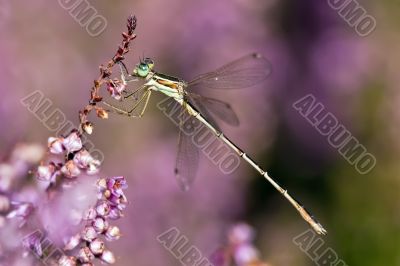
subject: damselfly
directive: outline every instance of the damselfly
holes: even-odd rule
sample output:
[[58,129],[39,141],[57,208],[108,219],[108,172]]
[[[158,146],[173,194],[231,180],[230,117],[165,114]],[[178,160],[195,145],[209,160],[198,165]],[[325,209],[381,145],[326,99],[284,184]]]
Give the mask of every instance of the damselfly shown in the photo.
[[[144,58],[134,69],[130,74],[125,65],[120,63],[122,81],[124,84],[141,79],[145,81],[144,85],[133,91],[124,91],[120,103],[105,101],[102,102],[117,112],[132,117],[141,117],[146,109],[148,102],[153,91],[158,91],[175,100],[181,108],[180,123],[181,128],[187,119],[197,119],[211,131],[265,178],[294,206],[301,215],[312,227],[318,234],[326,234],[326,231],[321,224],[314,219],[310,213],[283,188],[276,182],[254,161],[236,145],[224,135],[213,118],[213,115],[231,125],[239,125],[239,120],[229,104],[219,100],[202,96],[191,91],[192,87],[199,86],[210,89],[231,89],[244,88],[259,84],[271,74],[271,64],[262,55],[254,53],[240,58],[219,68],[215,71],[200,75],[188,83],[182,79],[159,73],[154,71],[154,62],[149,58]],[[187,190],[195,178],[199,157],[199,153],[192,141],[181,129],[179,133],[178,150],[175,171],[178,182],[183,189]]]

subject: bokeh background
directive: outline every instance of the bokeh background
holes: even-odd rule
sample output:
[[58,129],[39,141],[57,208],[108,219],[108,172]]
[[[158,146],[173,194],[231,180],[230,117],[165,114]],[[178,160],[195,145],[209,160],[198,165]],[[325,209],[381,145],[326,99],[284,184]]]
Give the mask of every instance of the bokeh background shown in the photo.
[[[400,114],[397,107],[400,102],[398,71],[400,67],[398,5],[396,1],[359,1],[377,20],[377,29],[368,37],[361,37],[324,1],[313,0],[301,1],[250,0],[190,1],[178,0],[90,1],[109,24],[100,36],[92,37],[55,1],[0,0],[0,89],[0,146],[2,155],[16,142],[25,141],[44,143],[53,134],[20,103],[21,98],[39,89],[72,121],[78,123],[77,113],[87,102],[93,79],[98,76],[98,65],[107,62],[115,51],[129,14],[135,14],[138,20],[137,37],[127,60],[132,68],[142,54],[153,58],[159,71],[187,79],[253,51],[261,52],[271,61],[274,71],[269,80],[256,88],[233,91],[214,91],[212,95],[232,103],[241,121],[239,128],[222,125],[226,134],[253,157],[320,219],[330,233],[323,240],[349,265],[400,265],[400,202],[399,198]],[[203,156],[195,186],[187,194],[180,191],[174,179],[173,170],[176,152],[177,132],[175,126],[155,107],[161,97],[155,95],[145,116],[141,120],[115,116],[107,120],[95,120],[96,126],[91,141],[105,154],[102,175],[123,175],[128,179],[129,187],[127,195],[130,201],[125,218],[118,222],[124,235],[110,246],[118,258],[118,265],[179,265],[178,261],[156,241],[156,237],[171,227],[177,227],[207,256],[224,243],[229,226],[239,221],[246,221],[257,230],[256,243],[265,261],[272,265],[315,265],[293,242],[293,238],[307,230],[308,226],[279,194],[253,170],[243,163],[233,175],[225,176]],[[377,166],[368,175],[361,175],[303,118],[291,107],[294,102],[308,93],[313,93],[377,159]]]

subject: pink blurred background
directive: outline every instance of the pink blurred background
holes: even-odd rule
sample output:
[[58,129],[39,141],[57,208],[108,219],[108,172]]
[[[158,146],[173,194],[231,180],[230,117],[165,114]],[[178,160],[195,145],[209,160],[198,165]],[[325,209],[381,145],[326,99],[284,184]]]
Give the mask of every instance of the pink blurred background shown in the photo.
[[[325,240],[348,265],[400,265],[400,223],[398,190],[400,186],[397,160],[400,144],[398,139],[400,114],[397,109],[400,98],[397,73],[399,65],[397,5],[390,1],[379,2],[363,1],[362,5],[377,19],[378,27],[370,36],[361,37],[324,1],[311,0],[303,2],[264,0],[185,1],[181,0],[161,1],[94,1],[90,2],[107,21],[105,32],[92,38],[57,1],[0,1],[0,75],[1,83],[0,114],[1,124],[0,139],[1,155],[17,141],[45,142],[53,134],[21,104],[19,100],[38,89],[73,122],[78,123],[78,112],[87,102],[92,81],[98,76],[98,65],[107,62],[115,52],[128,15],[133,14],[138,18],[137,37],[126,61],[132,68],[143,54],[154,59],[158,71],[187,79],[220,66],[247,53],[257,51],[272,61],[273,73],[268,81],[255,88],[237,91],[214,91],[212,96],[232,103],[241,121],[239,128],[222,125],[226,134],[255,159],[317,216],[330,232]],[[177,129],[157,108],[155,104],[163,98],[158,95],[152,99],[145,115],[141,120],[112,115],[108,120],[95,120],[96,126],[91,140],[104,154],[103,175],[123,175],[128,179],[129,188],[126,194],[130,202],[125,218],[118,221],[124,237],[110,245],[118,260],[117,265],[178,265],[178,261],[157,241],[156,237],[171,227],[176,227],[205,254],[210,254],[225,242],[225,233],[231,225],[239,221],[249,222],[257,231],[257,244],[264,260],[273,265],[313,265],[312,261],[291,242],[293,238],[309,228],[287,202],[248,166],[244,164],[233,175],[225,176],[203,156],[197,179],[192,189],[186,193],[181,192],[174,179],[173,170],[176,155]],[[292,107],[293,102],[311,92],[377,157],[377,166],[370,174],[361,175],[303,118]]]

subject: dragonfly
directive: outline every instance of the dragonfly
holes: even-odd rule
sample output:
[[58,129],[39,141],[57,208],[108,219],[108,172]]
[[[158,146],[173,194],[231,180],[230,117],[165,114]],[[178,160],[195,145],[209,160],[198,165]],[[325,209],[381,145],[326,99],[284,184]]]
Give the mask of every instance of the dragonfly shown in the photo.
[[[118,102],[103,101],[103,103],[118,113],[131,117],[142,117],[145,111],[152,93],[159,92],[176,101],[181,110],[179,125],[181,129],[185,121],[192,119],[197,119],[262,176],[292,204],[306,222],[319,234],[326,234],[327,232],[321,224],[296,200],[292,197],[286,189],[282,187],[264,170],[252,159],[223,133],[214,118],[216,117],[230,125],[237,126],[239,121],[230,104],[220,100],[203,96],[194,92],[192,88],[196,87],[225,90],[251,87],[261,83],[270,76],[272,69],[270,62],[259,53],[250,53],[213,71],[198,76],[189,82],[182,79],[154,71],[154,61],[148,57],[141,60],[130,73],[123,62],[119,63],[122,83],[126,85],[133,81],[143,80],[144,84],[133,91],[124,91],[122,99]],[[175,168],[176,179],[183,190],[187,190],[193,181],[196,174],[199,158],[199,152],[189,136],[183,133],[180,129],[178,139],[178,153]]]

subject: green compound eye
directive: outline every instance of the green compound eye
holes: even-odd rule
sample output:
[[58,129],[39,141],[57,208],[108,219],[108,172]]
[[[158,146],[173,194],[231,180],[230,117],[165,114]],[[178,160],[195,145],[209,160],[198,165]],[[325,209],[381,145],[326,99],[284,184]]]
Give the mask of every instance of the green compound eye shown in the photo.
[[141,77],[145,77],[149,74],[149,70],[150,70],[148,65],[143,63],[142,63],[137,66],[136,71],[137,75]]

